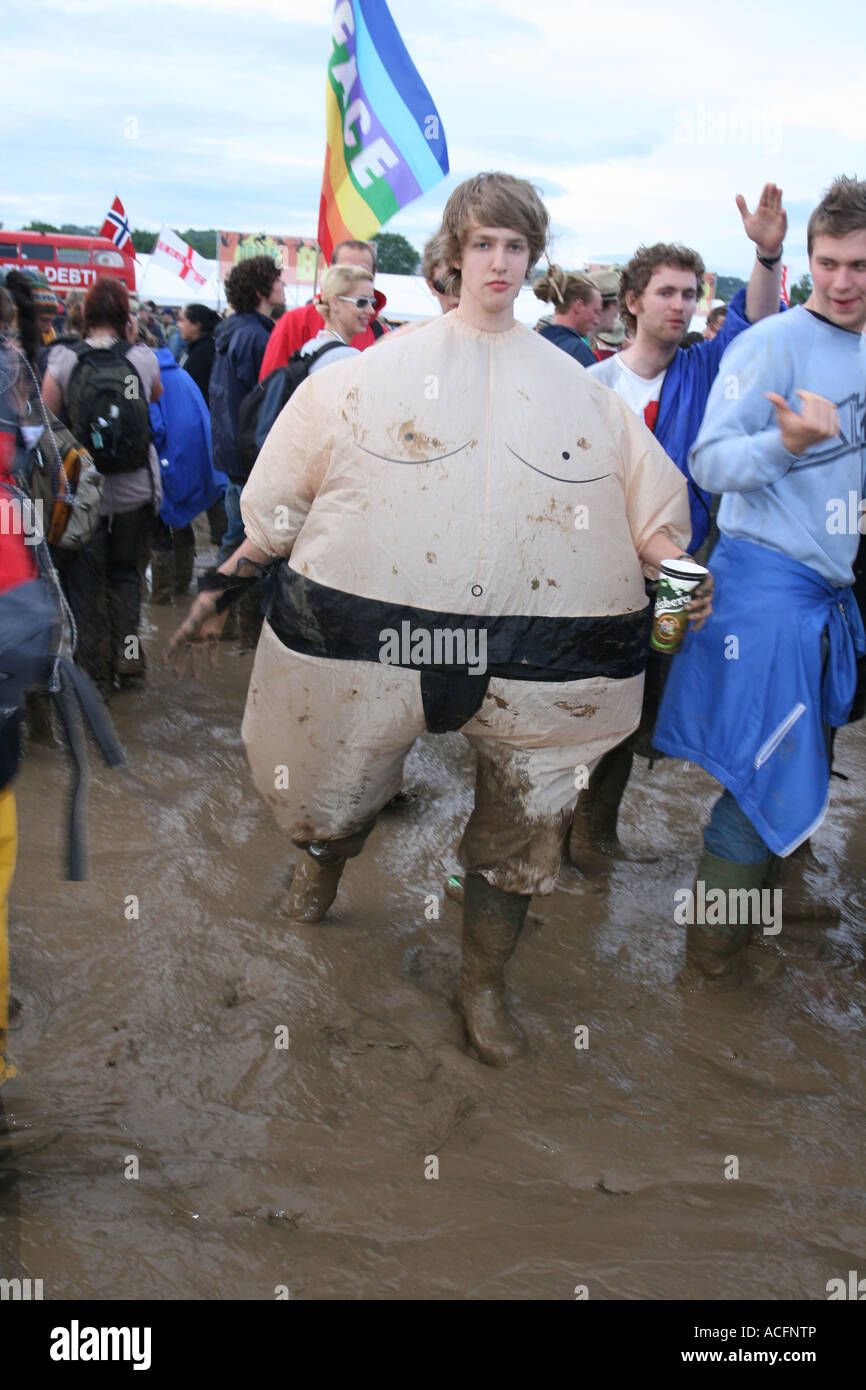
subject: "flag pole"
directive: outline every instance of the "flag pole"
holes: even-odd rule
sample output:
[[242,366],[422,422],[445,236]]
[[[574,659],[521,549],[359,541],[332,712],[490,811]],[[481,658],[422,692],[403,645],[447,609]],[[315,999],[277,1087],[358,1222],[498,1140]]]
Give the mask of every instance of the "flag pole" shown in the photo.
[[313,297],[314,300],[318,290],[319,259],[321,254],[321,249],[317,238],[316,243],[316,255],[313,290]]

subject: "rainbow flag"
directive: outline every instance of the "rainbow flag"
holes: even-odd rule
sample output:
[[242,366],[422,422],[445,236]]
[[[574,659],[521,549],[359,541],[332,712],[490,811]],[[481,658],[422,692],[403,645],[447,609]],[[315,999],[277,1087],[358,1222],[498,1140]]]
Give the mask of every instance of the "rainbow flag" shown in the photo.
[[319,216],[318,242],[328,265],[335,245],[345,239],[367,240],[399,210],[436,184],[449,170],[447,146],[439,114],[404,45],[384,0],[336,0],[332,24],[332,51],[329,63],[326,105],[327,142]]

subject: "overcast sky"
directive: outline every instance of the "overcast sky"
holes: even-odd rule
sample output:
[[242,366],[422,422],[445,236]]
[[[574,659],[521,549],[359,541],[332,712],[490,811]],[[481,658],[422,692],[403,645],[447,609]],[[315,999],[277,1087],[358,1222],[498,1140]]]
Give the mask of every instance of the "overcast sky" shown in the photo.
[[[680,240],[699,249],[711,270],[747,276],[753,263],[733,197],[741,191],[752,206],[767,179],[783,186],[790,223],[785,258],[794,279],[806,270],[805,225],[809,212],[836,173],[866,176],[866,32],[860,0],[727,1],[668,0],[660,7],[606,0],[390,0],[390,11],[441,115],[449,146],[452,175],[387,224],[421,248],[454,184],[480,169],[501,168],[532,179],[542,188],[555,225],[554,257],[565,265],[625,259],[641,241]],[[325,0],[176,0],[34,0],[3,8],[4,145],[0,221],[14,229],[33,219],[98,225],[117,192],[133,225],[156,230],[162,224],[314,236],[324,149],[325,80],[332,5]]]

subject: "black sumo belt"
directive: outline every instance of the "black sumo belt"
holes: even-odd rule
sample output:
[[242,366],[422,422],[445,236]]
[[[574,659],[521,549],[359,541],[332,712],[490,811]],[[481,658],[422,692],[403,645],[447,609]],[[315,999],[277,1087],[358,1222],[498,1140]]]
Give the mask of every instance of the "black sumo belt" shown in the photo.
[[362,597],[312,581],[293,570],[285,560],[276,565],[267,620],[278,639],[289,649],[308,656],[398,665],[418,672],[427,728],[432,733],[461,729],[482,706],[490,677],[539,683],[579,681],[594,678],[625,680],[642,673],[646,666],[653,607],[629,613],[599,617],[489,616],[444,612]]

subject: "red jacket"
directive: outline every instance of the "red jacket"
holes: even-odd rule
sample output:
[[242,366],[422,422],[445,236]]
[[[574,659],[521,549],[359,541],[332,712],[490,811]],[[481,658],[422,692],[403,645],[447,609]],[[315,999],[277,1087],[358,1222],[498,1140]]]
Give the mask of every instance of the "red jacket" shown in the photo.
[[[286,312],[280,317],[269,337],[258,380],[263,380],[272,371],[287,364],[292,354],[320,332],[325,325],[324,320],[314,304],[309,304]],[[376,337],[372,330],[372,324],[386,305],[386,298],[380,291],[374,290],[376,313],[365,331],[352,339],[350,345],[362,351],[375,343]]]
[[[30,579],[36,577],[37,569],[32,549],[25,541],[20,521],[18,500],[9,497],[4,488],[0,490],[0,551],[0,592],[15,588]],[[4,431],[0,435],[0,483],[11,481],[9,472],[14,458],[14,436]]]

